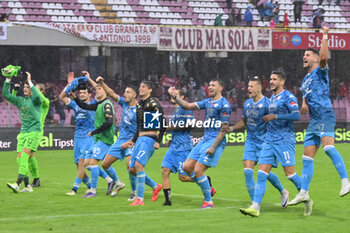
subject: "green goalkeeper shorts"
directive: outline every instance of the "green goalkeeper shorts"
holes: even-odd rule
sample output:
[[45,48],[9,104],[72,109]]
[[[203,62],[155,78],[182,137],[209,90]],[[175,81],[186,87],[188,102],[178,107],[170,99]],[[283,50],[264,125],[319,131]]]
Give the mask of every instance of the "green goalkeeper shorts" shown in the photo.
[[33,151],[34,152],[36,152],[42,138],[42,132],[38,132],[34,131],[32,132],[24,133],[20,133],[17,137],[18,142],[17,145],[17,151],[18,153],[23,151],[24,148],[27,148]]

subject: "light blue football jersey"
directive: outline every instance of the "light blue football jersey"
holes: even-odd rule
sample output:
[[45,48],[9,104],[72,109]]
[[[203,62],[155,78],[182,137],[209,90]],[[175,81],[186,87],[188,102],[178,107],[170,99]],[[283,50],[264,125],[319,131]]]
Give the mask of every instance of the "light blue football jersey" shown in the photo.
[[122,106],[123,110],[122,118],[122,122],[120,123],[119,138],[122,139],[129,139],[133,138],[137,130],[137,124],[136,109],[136,105],[131,107],[129,105],[126,101],[125,103],[125,98],[121,97],[119,97],[119,99],[118,104]]
[[244,103],[242,116],[245,120],[246,121],[247,133],[247,140],[252,140],[255,142],[259,143],[263,143],[264,139],[264,134],[266,133],[267,127],[267,122],[266,122],[262,120],[263,116],[268,114],[268,106],[270,102],[268,98],[264,96],[264,97],[260,99],[257,103],[254,103],[253,98],[249,99]]
[[[223,123],[229,123],[230,113],[231,115],[231,110],[230,105],[226,98],[223,97],[213,102],[211,98],[208,98],[198,102],[195,102],[199,109],[205,109],[205,121],[210,121],[209,127],[205,127],[204,132],[204,138],[202,139],[209,139],[217,136]],[[215,123],[219,122],[222,124],[217,124]]]
[[[75,114],[75,137],[87,137],[89,132],[94,130],[94,125],[95,111],[91,111],[83,109],[78,106],[74,100],[70,100],[69,104],[66,106],[68,106],[74,110]],[[96,101],[95,99],[88,104],[95,103]]]
[[[172,130],[171,132],[172,136],[172,140],[169,148],[175,151],[182,151],[191,150],[193,146],[191,138],[191,130],[184,130],[180,129],[182,130]],[[172,121],[174,125],[179,122],[184,122],[184,126],[185,125],[187,124],[185,123],[194,118],[193,113],[192,111],[183,109],[181,106],[178,106],[173,113],[171,121]]]
[[[275,120],[269,121],[267,127],[267,131],[264,138],[264,141],[270,143],[296,143],[295,137],[294,126],[293,121],[287,120],[281,120],[277,119]],[[277,95],[271,95],[270,102],[268,106],[268,114],[287,114],[295,112],[299,112],[299,108],[296,97],[293,94],[286,90],[284,90]]]
[[311,120],[315,120],[320,119],[334,115],[332,104],[329,97],[329,87],[328,66],[323,69],[318,67],[311,72],[306,75],[302,82],[302,87],[301,87],[303,94],[303,98],[305,98],[307,104],[308,104],[310,115]]

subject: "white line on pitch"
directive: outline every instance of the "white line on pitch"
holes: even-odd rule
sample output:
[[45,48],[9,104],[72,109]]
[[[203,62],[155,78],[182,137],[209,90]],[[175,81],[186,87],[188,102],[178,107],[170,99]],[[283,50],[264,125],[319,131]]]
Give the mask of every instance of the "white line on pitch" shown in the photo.
[[[125,212],[105,213],[99,213],[79,214],[62,215],[42,216],[34,216],[30,217],[14,218],[0,218],[0,221],[21,221],[30,220],[41,219],[39,220],[46,219],[67,218],[78,217],[100,216],[104,216],[123,215],[128,215],[132,214],[134,215],[139,213],[142,214],[164,213],[181,212],[203,211],[205,211],[204,209],[196,208],[194,208],[189,209],[176,209],[160,210],[130,211]],[[226,207],[215,207],[217,208],[211,210],[220,210],[238,208],[235,206],[228,206]]]

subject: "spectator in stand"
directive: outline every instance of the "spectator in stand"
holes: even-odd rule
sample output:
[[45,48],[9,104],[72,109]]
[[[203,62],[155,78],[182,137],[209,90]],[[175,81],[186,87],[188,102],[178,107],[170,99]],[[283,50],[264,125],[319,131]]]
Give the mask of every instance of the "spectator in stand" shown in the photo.
[[231,78],[230,77],[228,84],[227,83],[226,88],[227,92],[226,90],[226,95],[228,98],[233,94],[231,93],[235,94],[236,92],[234,80]]
[[195,81],[191,76],[189,83],[188,82],[189,97],[191,102],[193,102],[197,100],[197,98],[196,87],[197,85]]
[[271,19],[270,24],[270,28],[273,29],[275,28],[275,23],[273,19]]
[[225,26],[231,27],[234,26],[233,19],[234,19],[231,14],[228,14],[228,17],[225,21]]
[[227,6],[228,9],[232,9],[232,0],[226,0]]
[[230,14],[228,14],[228,19],[226,19],[225,24],[227,26],[235,26],[235,22],[236,18],[235,14],[235,10],[236,9],[232,8]]
[[55,85],[50,83],[46,86],[49,87],[46,89],[47,97],[50,101],[50,106],[48,114],[46,119],[49,123],[53,123],[53,114],[54,116],[53,107],[54,107],[56,112],[60,117],[60,125],[62,126],[64,125],[66,116],[62,106],[60,103],[56,93],[55,92],[53,88],[53,85]]
[[287,27],[288,28],[289,27],[289,23],[288,14],[289,13],[285,12],[284,17],[283,25],[285,29],[285,31],[288,31]]
[[7,22],[10,15],[10,12],[6,14],[1,14],[0,17],[0,22]]
[[322,22],[321,17],[320,15],[316,15],[313,19],[313,28],[317,29],[314,31],[316,32],[320,32],[318,31],[322,28],[321,27]]
[[214,26],[223,26],[222,18],[220,18],[224,15],[223,14],[219,14],[215,19],[214,24]]
[[51,103],[51,99],[53,99],[55,94],[55,92],[52,86],[54,84],[48,83],[45,84],[46,95],[47,97],[50,101],[49,111],[47,115],[46,120],[47,126],[48,126],[53,123],[53,117],[54,113],[53,104]]
[[60,126],[64,126],[66,118],[66,117],[63,106],[62,105],[57,97],[56,93],[55,95],[55,99],[51,101],[54,104],[56,113],[59,115],[60,119]]
[[304,4],[304,0],[296,0],[293,2],[294,6],[293,10],[294,12],[294,19],[295,23],[300,22],[301,22],[302,6]]
[[274,20],[275,24],[279,24],[279,18],[280,6],[278,1],[277,0],[274,4],[273,14],[274,16]]
[[206,97],[205,87],[205,83],[204,81],[199,89],[198,88],[197,95],[197,99],[205,99]]
[[232,94],[229,98],[230,99],[228,99],[231,106],[232,111],[235,112],[236,112],[238,105],[238,101],[236,95]]
[[236,17],[236,22],[237,26],[241,26],[242,20],[241,9],[239,9],[237,14]]
[[265,6],[266,0],[261,0],[257,3],[257,7],[261,21],[264,21],[265,15]]
[[206,98],[209,98],[209,86],[207,82],[204,82],[204,86],[203,86],[206,96]]
[[344,100],[346,98],[347,94],[347,87],[345,83],[346,82],[342,82],[340,83],[339,98],[340,100]]
[[273,11],[274,7],[273,0],[268,0],[265,4],[265,13],[268,19],[269,22],[273,17]]
[[251,11],[252,7],[253,6],[248,6],[244,14],[244,20],[246,24],[247,27],[252,27],[253,17],[253,15]]
[[329,91],[331,101],[333,105],[333,100],[335,100],[337,96],[337,94],[339,91],[340,90],[336,87],[338,86],[335,79],[331,79],[330,82],[330,93]]
[[322,8],[320,7],[316,9],[314,9],[313,15],[312,13],[313,21],[312,19],[313,24],[313,28],[316,28],[315,32],[319,32],[319,30],[322,26],[321,27],[323,20],[323,16],[325,12],[326,11]]

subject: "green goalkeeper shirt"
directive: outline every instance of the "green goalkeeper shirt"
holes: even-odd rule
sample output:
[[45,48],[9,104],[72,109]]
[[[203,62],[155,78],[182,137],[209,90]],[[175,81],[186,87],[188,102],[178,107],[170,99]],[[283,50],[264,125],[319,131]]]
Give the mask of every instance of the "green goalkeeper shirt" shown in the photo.
[[[107,129],[100,133],[94,135],[95,142],[96,141],[101,141],[107,144],[113,144],[114,142],[115,117],[114,110],[112,102],[108,99],[106,99],[101,103],[99,103],[96,110],[95,119],[95,130],[101,127],[105,124],[107,118],[112,118],[112,125],[110,125]],[[94,132],[91,133],[94,134]]]
[[75,101],[80,108],[92,111],[96,111],[95,116],[94,127],[95,125],[95,130],[91,131],[91,135],[95,136],[94,137],[94,142],[101,141],[107,144],[113,144],[114,142],[115,118],[115,114],[112,102],[108,99],[107,98],[96,103],[91,104],[87,104],[77,98],[76,97]]
[[44,130],[44,126],[45,120],[49,110],[50,101],[49,99],[45,97],[43,93],[39,92],[40,95],[42,99],[42,106],[40,120],[41,118],[41,126],[42,130]]
[[3,93],[4,98],[14,105],[19,109],[21,122],[22,122],[21,132],[26,133],[35,131],[40,132],[41,130],[41,122],[40,118],[42,105],[42,100],[39,93],[38,89],[34,86],[31,87],[32,95],[28,97],[20,97],[11,95],[9,91],[10,87],[10,83],[6,81],[4,83],[2,94]]

